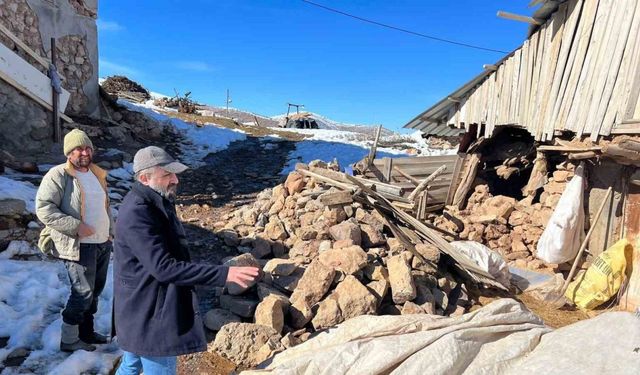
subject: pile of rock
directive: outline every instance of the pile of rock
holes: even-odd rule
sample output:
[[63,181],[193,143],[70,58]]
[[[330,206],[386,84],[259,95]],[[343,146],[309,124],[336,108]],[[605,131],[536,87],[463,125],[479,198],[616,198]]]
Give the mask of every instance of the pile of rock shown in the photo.
[[0,202],[0,259],[5,259],[20,256],[32,256],[34,252],[30,251],[37,242],[41,228],[34,215],[28,212],[24,201],[17,199],[2,199]]
[[141,85],[136,82],[131,80],[124,76],[115,75],[108,77],[102,82],[101,86],[107,93],[120,96],[118,95],[124,94],[128,96],[134,96],[142,100],[146,100],[151,99],[149,92]]
[[[205,323],[211,330],[220,330],[212,348],[238,364],[253,366],[277,351],[306,340],[313,332],[334,326],[348,319],[365,314],[463,314],[471,304],[465,285],[450,274],[440,260],[440,252],[433,246],[422,244],[416,246],[417,255],[407,250],[401,242],[388,233],[381,215],[354,201],[352,193],[321,185],[297,172],[291,172],[285,183],[259,193],[256,203],[241,208],[225,217],[225,221],[216,224],[220,235],[227,245],[236,246],[243,254],[228,260],[227,265],[260,266],[265,273],[258,283],[247,290],[231,284],[220,297],[220,308],[206,313]],[[297,168],[327,168],[323,162],[312,162],[309,166],[301,165]],[[244,320],[256,323],[240,323]]]
[[559,200],[569,180],[573,177],[575,168],[574,164],[562,163],[557,168],[544,186],[538,202],[534,204],[532,195],[517,202],[514,198],[503,196],[492,196],[487,185],[478,185],[472,193],[464,210],[458,210],[454,207],[448,207],[445,215],[432,217],[434,225],[458,235],[461,239],[479,242],[500,253],[505,260],[518,267],[531,269],[554,268],[558,265],[545,264],[535,257],[537,243]]

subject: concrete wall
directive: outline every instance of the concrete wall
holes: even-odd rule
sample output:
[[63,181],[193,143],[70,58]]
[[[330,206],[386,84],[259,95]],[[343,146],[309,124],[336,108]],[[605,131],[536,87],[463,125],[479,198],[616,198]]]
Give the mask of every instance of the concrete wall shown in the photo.
[[[72,115],[99,116],[98,55],[96,19],[97,15],[97,0],[0,0],[0,23],[40,55],[47,58],[51,56],[51,37],[56,38],[56,47],[58,55],[57,69],[64,77],[63,86],[72,94],[65,112]],[[0,148],[20,150],[24,148],[36,150],[41,147],[49,147],[51,131],[48,131],[49,138],[41,136],[47,131],[41,122],[51,118],[51,114],[37,104],[32,103],[15,89],[0,80]],[[0,32],[0,41],[44,73],[45,69]],[[14,139],[16,134],[21,134],[24,145]]]

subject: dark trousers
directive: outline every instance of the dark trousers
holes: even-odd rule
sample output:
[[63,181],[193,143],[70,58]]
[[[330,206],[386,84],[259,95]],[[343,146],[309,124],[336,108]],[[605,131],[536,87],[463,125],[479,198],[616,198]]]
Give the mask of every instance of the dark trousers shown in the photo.
[[110,241],[100,244],[80,244],[80,261],[64,261],[66,267],[68,271],[71,287],[71,294],[62,313],[63,321],[68,324],[73,325],[79,325],[80,336],[90,335],[94,332],[93,327],[93,318],[97,310],[98,299],[105,286],[112,245]]

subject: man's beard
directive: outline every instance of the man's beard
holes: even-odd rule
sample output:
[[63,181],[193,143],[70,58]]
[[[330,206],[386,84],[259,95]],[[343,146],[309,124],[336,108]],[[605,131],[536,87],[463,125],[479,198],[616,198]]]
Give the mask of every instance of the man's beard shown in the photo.
[[177,195],[177,184],[170,184],[166,187],[154,184],[149,184],[149,188],[150,187],[164,197],[171,200],[175,199]]
[[87,168],[92,162],[92,157],[90,156],[80,156],[75,162],[74,164],[76,167]]

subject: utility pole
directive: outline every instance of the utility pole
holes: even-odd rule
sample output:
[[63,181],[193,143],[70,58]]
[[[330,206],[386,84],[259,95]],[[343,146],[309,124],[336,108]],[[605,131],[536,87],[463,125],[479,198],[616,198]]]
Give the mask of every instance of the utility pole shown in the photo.
[[230,97],[230,94],[229,89],[227,89],[226,94],[227,94],[226,99],[226,112],[228,118],[229,116],[229,103],[233,102],[232,101]]

